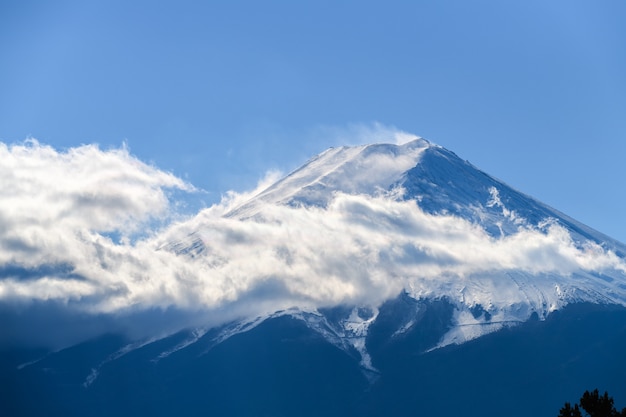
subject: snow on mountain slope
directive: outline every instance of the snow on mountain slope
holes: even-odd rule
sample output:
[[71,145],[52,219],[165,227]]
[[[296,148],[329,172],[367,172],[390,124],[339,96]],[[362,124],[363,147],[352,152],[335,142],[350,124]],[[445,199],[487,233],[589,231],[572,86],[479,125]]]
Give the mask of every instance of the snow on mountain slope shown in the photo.
[[495,236],[511,234],[517,232],[520,225],[529,224],[536,227],[548,219],[558,219],[578,241],[591,239],[597,243],[606,245],[624,256],[624,245],[580,223],[557,210],[542,203],[512,188],[503,182],[483,172],[447,149],[437,146],[430,146],[425,151],[419,163],[403,174],[402,178],[396,185],[406,190],[405,198],[418,200],[421,208],[430,213],[448,213],[468,219],[483,226],[489,233]]
[[[455,307],[451,327],[437,346],[464,342],[535,316],[542,320],[551,312],[573,302],[608,303],[626,305],[626,246],[580,223],[486,174],[442,147],[419,139],[403,145],[380,144],[329,149],[247,201],[225,214],[224,218],[256,225],[280,223],[281,228],[290,228],[286,236],[323,249],[325,239],[342,239],[341,233],[353,233],[352,228],[365,227],[372,232],[354,239],[355,243],[372,252],[369,258],[364,255],[332,260],[344,263],[338,270],[363,269],[377,270],[373,281],[387,280],[401,283],[407,294],[417,300],[448,299]],[[293,315],[309,323],[334,344],[359,351],[362,367],[373,370],[365,344],[369,324],[376,320],[376,314],[364,318],[357,313],[360,306],[377,312],[378,304],[352,305],[347,313],[333,322],[321,318],[316,321],[310,317],[327,317],[311,306],[291,311],[309,311],[306,319],[299,313]],[[310,233],[299,230],[305,224],[291,223],[296,217],[276,218],[275,207],[283,207],[278,215],[293,214],[288,209],[334,216],[337,210],[349,213],[348,227],[343,232],[330,226],[326,237],[323,232]],[[174,252],[198,257],[209,256],[216,248],[210,238],[215,232],[200,223],[193,233],[166,246]],[[291,267],[289,241],[278,249],[287,269]],[[366,206],[374,200],[386,208]],[[405,326],[414,325],[409,317]]]

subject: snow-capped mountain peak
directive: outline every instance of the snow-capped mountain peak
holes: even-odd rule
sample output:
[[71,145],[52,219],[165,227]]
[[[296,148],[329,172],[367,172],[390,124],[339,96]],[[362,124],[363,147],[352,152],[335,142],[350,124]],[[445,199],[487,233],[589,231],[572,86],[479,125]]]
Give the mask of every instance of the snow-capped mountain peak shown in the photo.
[[[299,241],[281,241],[270,256],[285,264],[287,288],[304,279],[298,275],[302,269],[316,270],[315,262],[330,262],[319,270],[321,282],[331,276],[335,283],[343,280],[342,273],[359,272],[394,295],[401,289],[415,300],[447,299],[454,307],[449,328],[435,347],[464,342],[533,317],[544,319],[552,312],[572,302],[610,303],[626,305],[626,266],[624,245],[572,219],[560,212],[508,186],[442,147],[419,138],[403,145],[380,144],[332,148],[311,159],[301,167],[229,212],[223,217],[246,224],[266,225],[277,221],[289,240],[298,235]],[[351,346],[359,352],[364,368],[372,368],[366,346],[367,330],[377,315],[359,320],[351,313],[334,322],[333,332],[317,330],[334,341],[340,335],[353,342],[343,346]],[[196,232],[168,246],[176,253],[215,257],[218,249],[211,241],[214,232],[200,226]],[[359,233],[364,226],[365,232],[353,238],[351,245],[362,245],[364,253],[348,249],[348,255],[334,259],[335,254],[325,251],[348,234]],[[360,306],[376,309],[384,299],[362,303],[352,301],[349,311],[357,311]],[[308,254],[296,269],[294,259],[301,251],[300,246],[316,253],[314,258]],[[341,224],[324,224],[324,217],[340,218]],[[290,219],[299,218],[300,209],[307,220],[293,225]],[[309,235],[299,229],[317,221]],[[406,319],[405,326],[413,326],[414,319]],[[396,329],[397,336],[403,333],[401,326]],[[330,302],[325,300],[320,307],[326,308]],[[310,216],[322,216],[318,221]]]

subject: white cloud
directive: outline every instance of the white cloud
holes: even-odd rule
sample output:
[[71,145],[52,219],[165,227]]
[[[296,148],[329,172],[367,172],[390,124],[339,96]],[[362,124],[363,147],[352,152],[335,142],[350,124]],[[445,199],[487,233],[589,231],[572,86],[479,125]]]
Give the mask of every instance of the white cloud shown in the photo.
[[[624,260],[592,243],[576,244],[565,229],[552,222],[537,229],[521,225],[517,233],[495,239],[475,224],[453,216],[426,214],[412,201],[397,201],[389,197],[336,194],[326,208],[265,205],[253,219],[241,220],[222,216],[274,181],[277,175],[267,177],[256,190],[246,194],[228,193],[220,204],[207,208],[188,220],[176,220],[162,230],[149,230],[152,218],[173,218],[165,189],[193,190],[190,184],[137,160],[124,149],[105,151],[88,145],[61,152],[33,141],[20,145],[0,145],[0,176],[5,184],[0,192],[0,304],[22,307],[51,301],[61,308],[93,314],[127,316],[157,309],[174,309],[193,315],[208,313],[216,323],[244,313],[256,314],[296,305],[310,307],[352,303],[376,306],[405,288],[416,296],[446,295],[468,304],[477,303],[505,308],[508,303],[556,303],[564,288],[578,284],[588,287],[593,273],[626,274]],[[147,228],[142,237],[116,242],[107,236],[108,231],[128,236]],[[604,285],[622,300],[626,300],[625,290],[599,279],[592,286]],[[195,246],[194,256],[176,253],[179,249]],[[554,299],[546,300],[544,294],[552,294]]]
[[[10,276],[5,278],[0,288],[3,299],[9,294],[19,295],[23,298],[42,299],[58,298],[63,299],[79,298],[97,291],[115,259],[109,259],[115,251],[121,259],[132,245],[116,245],[107,237],[106,233],[118,233],[126,243],[134,235],[149,235],[152,220],[167,220],[172,214],[166,192],[167,188],[192,191],[193,187],[173,175],[143,163],[129,154],[126,148],[103,151],[93,145],[82,146],[61,152],[32,140],[20,144],[8,146],[0,143],[0,177],[4,181],[0,191],[0,265],[42,276],[32,281],[12,281]],[[63,277],[49,276],[60,269]],[[67,264],[71,267],[71,276],[67,276]],[[96,277],[89,273],[104,273]]]
[[59,227],[75,229],[85,229],[103,232],[115,230],[134,233],[146,220],[167,216],[169,204],[164,189],[171,188],[191,191],[192,187],[173,175],[145,164],[130,155],[126,148],[103,151],[93,144],[70,149],[65,152],[59,152],[34,140],[30,140],[22,144],[9,146],[0,143],[0,176],[3,180],[3,185],[0,189],[0,197],[2,201],[2,218],[14,228],[17,223],[24,227]]
[[352,146],[376,143],[392,143],[401,145],[421,137],[404,131],[394,126],[385,124],[378,122],[370,123],[357,123],[351,124],[346,127],[328,126],[320,126],[309,135],[316,139],[321,137],[330,143],[334,143],[338,146],[343,146],[348,145]]

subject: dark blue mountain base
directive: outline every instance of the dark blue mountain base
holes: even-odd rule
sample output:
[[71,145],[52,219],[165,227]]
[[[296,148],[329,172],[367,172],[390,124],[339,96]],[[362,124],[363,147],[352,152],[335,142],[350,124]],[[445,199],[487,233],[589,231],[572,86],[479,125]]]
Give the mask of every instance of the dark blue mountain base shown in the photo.
[[[5,416],[173,416],[414,416],[418,415],[441,416],[474,415],[487,416],[555,416],[564,402],[594,387],[611,392],[618,404],[626,403],[626,308],[586,304],[572,305],[550,315],[546,321],[532,321],[487,335],[473,341],[427,352],[448,329],[453,307],[444,300],[422,304],[403,296],[381,306],[379,316],[370,329],[367,342],[374,366],[381,372],[373,382],[359,366],[358,353],[339,350],[299,320],[286,316],[268,320],[248,332],[238,334],[217,345],[211,342],[218,330],[208,333],[197,342],[158,361],[154,359],[186,338],[184,333],[146,345],[114,360],[104,361],[127,343],[122,337],[110,335],[52,354],[33,364],[17,369],[18,365],[42,355],[35,351],[10,351],[1,354],[0,415]],[[400,336],[392,336],[396,329],[405,325],[406,317],[414,317],[417,323]],[[98,377],[85,387],[86,376],[99,367]]]
[[509,416],[556,416],[565,398],[576,398],[577,393],[596,386],[618,393],[615,401],[624,401],[626,395],[626,309],[619,307],[582,304],[572,305],[550,315],[546,321],[533,320],[518,326],[487,335],[473,341],[417,355],[408,350],[401,354],[394,345],[394,355],[382,351],[376,356],[387,359],[383,364],[375,361],[381,371],[381,378],[372,388],[369,400],[357,414],[367,416],[392,415],[396,416],[413,415],[445,416],[460,415],[502,416],[503,412]]

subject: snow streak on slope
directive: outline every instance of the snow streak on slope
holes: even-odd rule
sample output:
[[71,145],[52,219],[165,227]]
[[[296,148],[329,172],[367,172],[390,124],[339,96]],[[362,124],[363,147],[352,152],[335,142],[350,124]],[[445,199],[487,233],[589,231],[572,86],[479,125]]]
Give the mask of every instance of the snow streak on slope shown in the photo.
[[[304,312],[345,305],[373,310],[403,290],[416,299],[448,298],[456,307],[455,326],[441,343],[458,343],[536,314],[541,318],[573,300],[626,304],[626,267],[624,246],[576,222],[483,173],[445,149],[420,139],[401,145],[383,144],[330,149],[288,176],[245,197],[231,193],[223,202],[141,239],[113,241],[108,234],[123,231],[129,219],[116,223],[114,216],[89,226],[86,215],[60,207],[57,212],[62,221],[52,227],[35,224],[0,199],[0,219],[17,218],[16,225],[29,225],[24,232],[7,221],[1,230],[0,314],[14,304],[29,312],[29,306],[53,308],[56,316],[78,313],[108,323],[127,318],[124,325],[139,333],[155,312],[169,314],[167,323],[171,331],[184,327],[210,328],[243,317],[268,317],[277,311],[296,307]],[[126,193],[115,194],[113,185],[124,188],[125,180],[144,191],[162,187],[187,187],[164,173],[155,185],[143,173],[151,170],[123,152],[112,155],[90,148],[94,159],[114,160],[115,170],[95,177],[100,187],[113,194],[93,199],[101,216],[108,202],[132,206],[138,217],[149,219],[153,213]],[[34,191],[33,183],[50,188],[42,173],[27,169],[29,158],[40,153],[40,148],[15,150],[12,161],[28,179],[11,188],[12,201],[34,209],[59,195]],[[370,318],[348,317],[328,326],[362,355],[362,365],[367,368],[367,353],[362,347]],[[70,183],[82,164],[91,163],[79,154],[60,155],[46,148],[46,158],[53,158],[64,181]],[[73,186],[63,194],[69,205],[86,200],[72,195]],[[110,176],[117,170],[140,173],[133,176]],[[33,320],[43,320],[33,312]],[[162,203],[157,209],[168,211]]]

